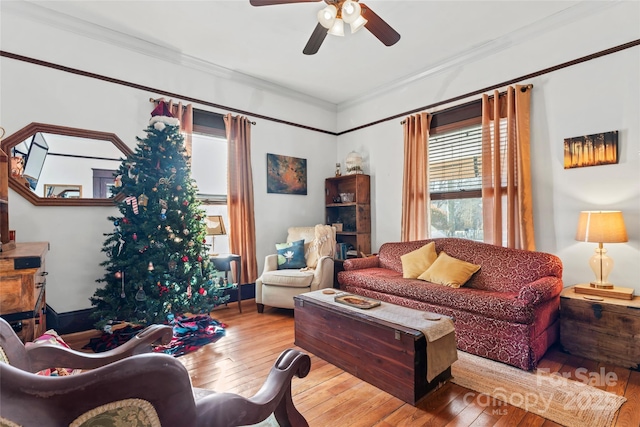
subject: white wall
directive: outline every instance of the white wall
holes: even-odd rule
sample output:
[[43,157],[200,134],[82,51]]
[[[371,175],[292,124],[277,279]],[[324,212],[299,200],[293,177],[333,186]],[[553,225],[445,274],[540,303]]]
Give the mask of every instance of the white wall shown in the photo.
[[[618,286],[633,287],[639,295],[640,226],[640,47],[636,47],[526,80],[522,84],[533,84],[531,108],[532,167],[535,234],[537,249],[559,255],[563,262],[565,286],[594,280],[588,261],[597,244],[575,242],[574,238],[579,210],[616,209],[623,211],[629,236],[629,243],[604,245],[616,263],[609,280]],[[640,38],[640,2],[622,2],[605,9],[597,16],[591,16],[538,37],[533,37],[519,45],[497,52],[489,58],[443,71],[397,91],[340,108],[337,128],[343,130],[461,95]],[[385,242],[399,240],[403,153],[402,127],[397,119],[341,135],[338,139],[338,161],[343,161],[349,151],[358,150],[368,162],[365,172],[372,174],[372,251]],[[563,138],[619,130],[619,164],[563,170]],[[480,95],[457,103],[478,99]]]
[[[327,108],[317,103],[288,98],[279,94],[246,86],[196,70],[167,63],[35,22],[2,10],[0,49],[10,52],[144,85],[214,103],[324,129],[335,129],[335,108]],[[143,136],[152,108],[149,98],[161,95],[9,59],[2,57],[0,61],[0,123],[9,135],[31,122],[39,122],[115,133],[132,148],[136,146],[135,136]],[[258,269],[262,270],[265,255],[272,252],[274,243],[285,239],[287,227],[295,225],[312,225],[324,221],[323,181],[334,173],[336,137],[256,118],[257,124],[252,129],[252,162],[255,191]],[[104,274],[99,264],[107,258],[101,251],[105,233],[112,232],[113,226],[106,217],[119,214],[116,208],[94,207],[35,207],[10,190],[10,228],[16,230],[18,242],[49,241],[51,248],[47,261],[47,303],[59,313],[91,307],[89,299],[98,285],[94,282]],[[305,158],[308,162],[308,196],[266,194],[266,152]],[[203,105],[194,104],[195,108],[224,113]]]

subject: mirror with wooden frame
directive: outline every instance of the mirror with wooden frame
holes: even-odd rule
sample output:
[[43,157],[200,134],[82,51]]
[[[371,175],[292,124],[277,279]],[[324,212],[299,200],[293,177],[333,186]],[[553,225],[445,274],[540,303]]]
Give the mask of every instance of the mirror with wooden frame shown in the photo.
[[[31,123],[3,140],[0,148],[11,157],[7,165],[9,178],[9,187],[36,206],[113,206],[114,200],[109,189],[114,183],[114,173],[119,167],[124,159],[133,152],[113,133],[38,123]],[[57,183],[70,183],[61,185]]]

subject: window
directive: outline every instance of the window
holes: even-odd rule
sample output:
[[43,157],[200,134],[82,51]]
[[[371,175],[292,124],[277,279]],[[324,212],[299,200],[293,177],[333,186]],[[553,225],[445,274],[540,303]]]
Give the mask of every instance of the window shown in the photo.
[[229,253],[229,222],[227,206],[227,178],[228,162],[227,143],[222,116],[218,114],[194,109],[194,130],[192,136],[191,175],[198,187],[198,197],[203,204],[202,207],[207,216],[221,215],[227,235],[207,236],[206,241],[213,253]]
[[429,164],[429,187],[430,195],[431,237],[459,237],[483,241],[482,190],[482,147],[481,102],[475,102],[436,113],[432,119],[428,150]]

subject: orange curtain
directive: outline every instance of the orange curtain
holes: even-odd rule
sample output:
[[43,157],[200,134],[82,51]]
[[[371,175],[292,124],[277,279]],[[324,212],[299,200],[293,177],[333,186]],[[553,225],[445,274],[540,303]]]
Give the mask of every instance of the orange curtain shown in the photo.
[[496,245],[531,250],[535,250],[531,185],[530,150],[530,100],[531,86],[518,86],[507,88],[506,94],[501,95],[496,91],[491,99],[486,93],[483,97],[482,124],[482,142],[483,146],[482,161],[482,185],[484,241]]
[[224,117],[228,147],[228,212],[230,224],[230,232],[229,239],[231,252],[240,255],[242,259],[242,270],[241,275],[246,283],[253,283],[258,276],[257,270],[254,209],[254,199],[251,160],[251,122],[245,117],[228,115]]
[[432,116],[426,112],[407,117],[404,122],[404,160],[402,206],[401,241],[413,241],[427,238],[431,235],[429,231],[430,219],[430,209],[428,181],[428,145],[429,129]]

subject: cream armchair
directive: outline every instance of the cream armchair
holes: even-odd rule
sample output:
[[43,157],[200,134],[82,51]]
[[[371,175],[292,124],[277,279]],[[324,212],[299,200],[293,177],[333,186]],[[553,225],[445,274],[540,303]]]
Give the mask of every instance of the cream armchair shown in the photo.
[[309,227],[290,227],[288,231],[287,242],[292,242],[304,239],[305,243],[305,259],[308,267],[300,269],[284,269],[278,270],[277,254],[266,255],[263,274],[255,281],[257,309],[259,313],[263,313],[265,305],[282,308],[294,308],[293,296],[320,289],[333,287],[334,277],[334,265],[333,256],[336,244],[336,232],[334,227],[323,225],[318,225]]

